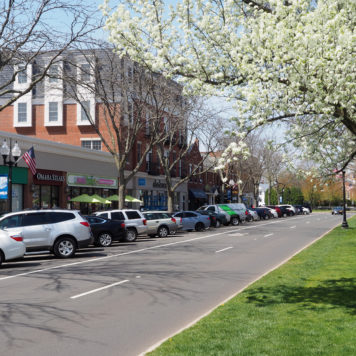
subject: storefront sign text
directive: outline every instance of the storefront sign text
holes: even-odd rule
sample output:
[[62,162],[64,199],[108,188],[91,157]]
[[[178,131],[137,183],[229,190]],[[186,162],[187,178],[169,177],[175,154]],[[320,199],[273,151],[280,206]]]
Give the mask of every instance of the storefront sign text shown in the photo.
[[100,188],[111,188],[113,189],[118,187],[118,181],[116,178],[106,177],[101,177],[83,174],[74,174],[68,173],[67,180],[68,187],[69,186],[89,187]]

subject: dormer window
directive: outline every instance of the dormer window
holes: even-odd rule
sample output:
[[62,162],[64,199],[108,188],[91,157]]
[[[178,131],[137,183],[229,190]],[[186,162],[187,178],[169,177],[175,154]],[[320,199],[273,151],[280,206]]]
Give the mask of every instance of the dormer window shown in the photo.
[[90,64],[86,63],[80,66],[80,76],[82,81],[85,82],[89,82],[91,77],[90,72]]
[[18,64],[18,75],[17,73],[18,79],[18,83],[21,84],[27,83],[27,73],[26,66],[24,64],[20,64],[19,66]]
[[49,82],[52,83],[58,82],[59,76],[59,66],[57,65],[53,65],[48,69]]

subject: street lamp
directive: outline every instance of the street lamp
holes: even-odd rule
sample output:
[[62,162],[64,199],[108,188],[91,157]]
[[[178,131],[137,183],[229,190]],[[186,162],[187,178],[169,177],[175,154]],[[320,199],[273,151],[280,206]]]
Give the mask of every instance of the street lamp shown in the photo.
[[0,151],[3,158],[3,161],[4,165],[9,167],[8,182],[8,211],[12,213],[12,168],[13,166],[17,166],[17,161],[18,159],[21,155],[21,150],[16,141],[13,147],[12,146],[12,140],[10,137],[10,143],[11,151],[7,143],[5,138],[3,144],[1,147]]
[[343,219],[342,226],[343,228],[347,228],[349,227],[346,219],[346,196],[345,179],[345,171],[342,171],[343,190]]

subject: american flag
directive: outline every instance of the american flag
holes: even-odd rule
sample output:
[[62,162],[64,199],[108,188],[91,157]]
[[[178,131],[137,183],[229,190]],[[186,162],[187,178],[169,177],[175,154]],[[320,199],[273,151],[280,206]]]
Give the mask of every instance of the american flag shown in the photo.
[[36,173],[36,163],[34,149],[32,146],[28,151],[23,154],[23,158],[26,163],[30,169],[33,175],[37,174]]

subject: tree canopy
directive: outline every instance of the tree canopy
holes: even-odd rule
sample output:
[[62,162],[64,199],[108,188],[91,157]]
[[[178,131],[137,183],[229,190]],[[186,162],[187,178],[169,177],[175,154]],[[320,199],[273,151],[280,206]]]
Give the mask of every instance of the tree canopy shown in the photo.
[[110,33],[110,40],[118,48],[123,48],[132,59],[156,71],[185,83],[186,90],[201,94],[224,96],[233,101],[236,108],[236,132],[246,134],[258,127],[276,123],[283,123],[288,126],[287,135],[301,150],[306,158],[316,161],[318,167],[330,172],[334,169],[343,170],[356,155],[356,2],[352,0],[288,0],[271,0],[267,2],[247,0],[179,0],[175,6],[169,6],[162,0],[121,0],[117,9],[110,9],[108,0],[103,7],[107,29]]

